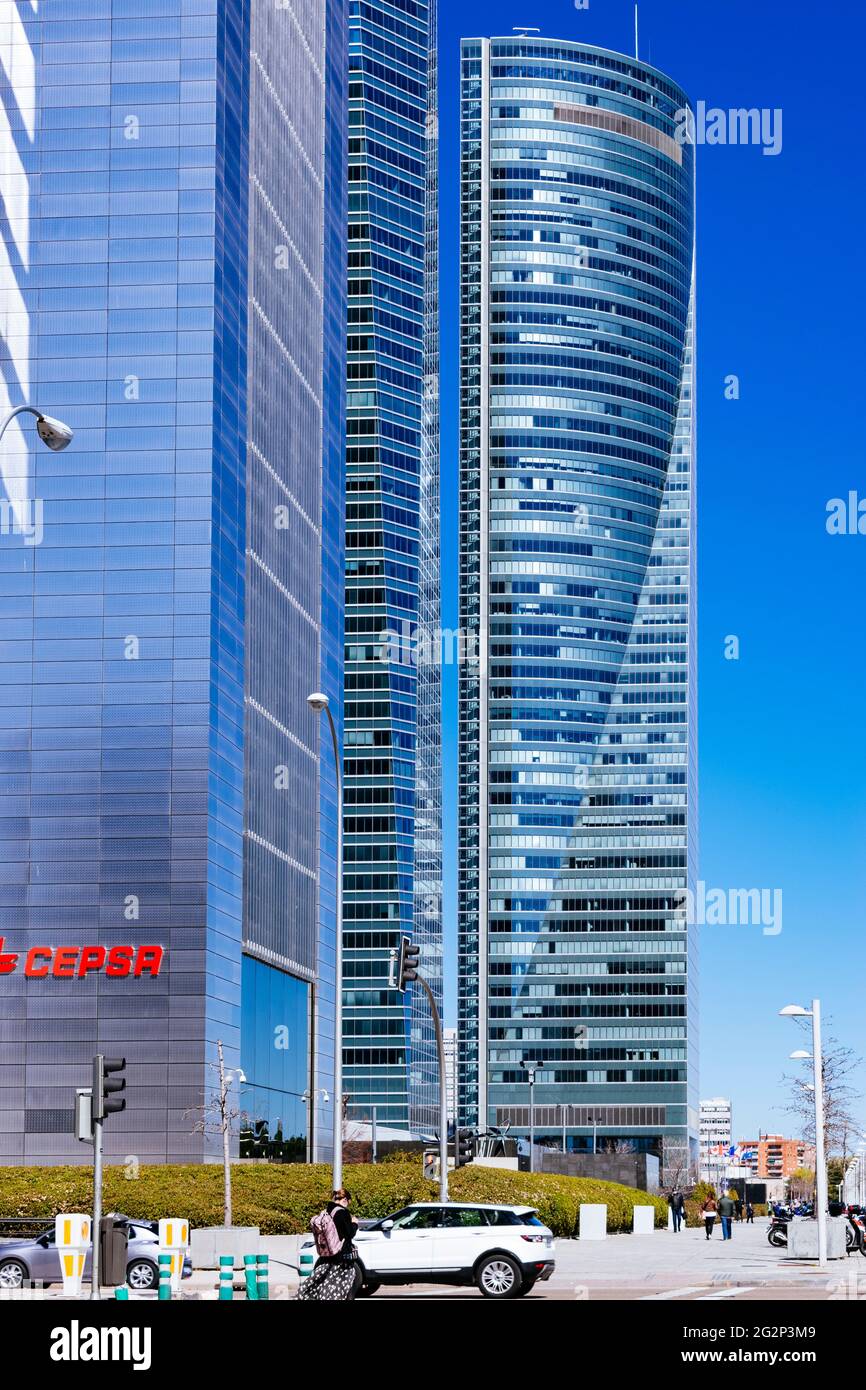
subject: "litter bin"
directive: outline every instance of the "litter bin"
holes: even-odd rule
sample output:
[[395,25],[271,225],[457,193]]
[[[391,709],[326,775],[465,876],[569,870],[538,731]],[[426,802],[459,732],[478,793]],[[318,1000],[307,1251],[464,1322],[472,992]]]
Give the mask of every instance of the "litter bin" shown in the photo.
[[129,1228],[127,1217],[114,1213],[103,1217],[100,1224],[100,1281],[103,1286],[122,1286],[126,1280],[128,1237]]

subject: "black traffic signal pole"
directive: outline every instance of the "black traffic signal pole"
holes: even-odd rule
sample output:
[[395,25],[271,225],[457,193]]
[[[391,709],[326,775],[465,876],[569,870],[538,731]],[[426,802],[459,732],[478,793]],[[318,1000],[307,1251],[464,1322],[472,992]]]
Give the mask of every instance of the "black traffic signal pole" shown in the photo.
[[408,983],[415,981],[420,983],[426,994],[430,1005],[436,1037],[439,1066],[440,1135],[439,1139],[440,1161],[439,1196],[441,1202],[447,1203],[449,1199],[447,1157],[448,1137],[446,1065],[445,1060],[444,1039],[440,1015],[432,992],[427,982],[418,971],[420,947],[413,945],[410,938],[404,935],[401,939],[399,949],[391,951],[391,979],[393,986],[404,993]]
[[[94,1058],[93,1082],[94,1080],[92,1124],[94,1151],[94,1184],[93,1217],[91,1236],[92,1251],[91,1258],[91,1286],[90,1297],[91,1301],[98,1301],[100,1297],[100,1259],[103,1169],[103,1143],[102,1070],[103,1056]],[[99,1090],[99,1099],[97,1102],[97,1086]]]
[[93,1058],[91,1116],[94,1150],[94,1190],[92,1230],[91,1285],[90,1299],[97,1302],[100,1297],[100,1260],[103,1170],[103,1128],[104,1118],[107,1113],[116,1113],[125,1109],[126,1101],[121,1097],[113,1098],[113,1093],[125,1091],[126,1081],[122,1078],[107,1080],[106,1073],[122,1072],[126,1065],[125,1058],[108,1058],[100,1054]]
[[427,981],[418,973],[416,979],[422,986],[427,996],[432,1013],[436,1037],[439,1063],[439,1098],[440,1119],[439,1123],[440,1133],[439,1139],[440,1159],[439,1199],[443,1204],[449,1201],[448,1187],[447,1144],[448,1135],[446,1069],[443,1031],[439,1012],[432,992]]

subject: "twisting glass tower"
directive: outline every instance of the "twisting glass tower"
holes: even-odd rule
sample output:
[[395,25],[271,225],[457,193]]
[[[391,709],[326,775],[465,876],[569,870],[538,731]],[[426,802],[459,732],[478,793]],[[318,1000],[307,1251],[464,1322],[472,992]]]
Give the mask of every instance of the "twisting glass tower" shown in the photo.
[[668,77],[641,61],[577,43],[514,36],[462,42],[461,279],[461,626],[479,636],[479,662],[463,667],[460,686],[460,1110],[463,1121],[529,1127],[527,1063],[535,1065],[536,1136],[566,1137],[572,1150],[598,1145],[661,1152],[667,1165],[682,1161],[697,1138],[695,952],[678,906],[695,873],[694,505],[693,327],[694,151],[676,139],[687,97]]

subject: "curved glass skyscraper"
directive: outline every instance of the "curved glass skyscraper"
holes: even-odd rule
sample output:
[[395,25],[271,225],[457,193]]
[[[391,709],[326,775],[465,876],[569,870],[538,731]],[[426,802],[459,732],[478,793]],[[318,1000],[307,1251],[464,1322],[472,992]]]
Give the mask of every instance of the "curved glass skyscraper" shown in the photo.
[[514,36],[462,43],[461,400],[461,622],[479,637],[479,661],[463,667],[460,688],[460,1109],[463,1122],[505,1123],[528,1133],[529,1067],[535,1067],[535,1136],[566,1137],[570,1149],[613,1147],[660,1152],[670,1170],[697,1142],[696,960],[678,905],[695,872],[694,509],[693,322],[694,148],[678,143],[676,114],[688,101],[677,85],[643,61],[578,43]]

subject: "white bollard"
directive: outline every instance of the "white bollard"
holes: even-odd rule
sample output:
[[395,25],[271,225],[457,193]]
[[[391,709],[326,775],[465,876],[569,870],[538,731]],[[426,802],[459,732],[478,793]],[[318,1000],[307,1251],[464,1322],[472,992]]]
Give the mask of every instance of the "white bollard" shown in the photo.
[[668,1209],[667,1228],[670,1232],[674,1230],[673,1209],[669,1205]]
[[654,1230],[655,1216],[655,1210],[653,1206],[645,1205],[635,1205],[633,1209],[633,1233],[640,1235],[652,1234]]
[[58,1252],[63,1280],[63,1293],[73,1296],[80,1296],[86,1257],[91,1245],[92,1221],[91,1216],[84,1214],[62,1214],[55,1217],[55,1244]]
[[171,1257],[171,1292],[179,1292],[184,1258],[189,1244],[189,1223],[187,1219],[177,1218],[162,1218],[158,1222],[159,1245],[159,1253],[168,1253]]
[[579,1207],[579,1240],[594,1240],[605,1239],[607,1235],[607,1204],[593,1204],[581,1203]]

